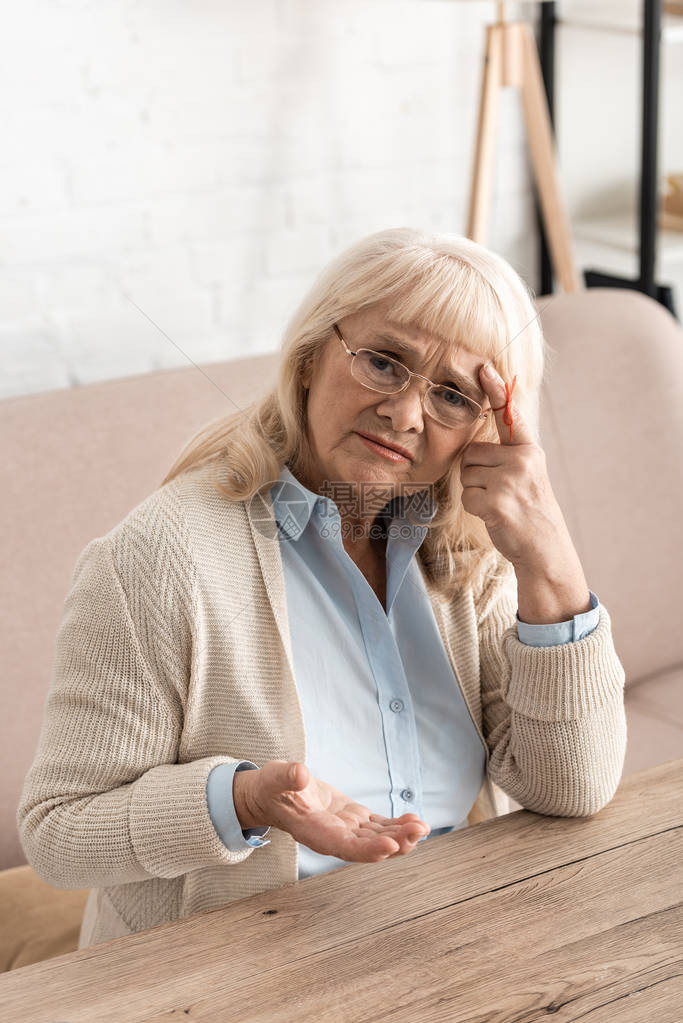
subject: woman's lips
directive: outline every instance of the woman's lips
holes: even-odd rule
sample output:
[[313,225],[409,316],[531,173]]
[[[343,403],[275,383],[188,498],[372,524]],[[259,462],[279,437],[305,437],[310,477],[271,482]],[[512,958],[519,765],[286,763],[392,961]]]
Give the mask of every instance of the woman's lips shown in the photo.
[[369,449],[393,462],[409,463],[411,460],[394,450],[370,440],[359,433],[357,434],[359,438]]

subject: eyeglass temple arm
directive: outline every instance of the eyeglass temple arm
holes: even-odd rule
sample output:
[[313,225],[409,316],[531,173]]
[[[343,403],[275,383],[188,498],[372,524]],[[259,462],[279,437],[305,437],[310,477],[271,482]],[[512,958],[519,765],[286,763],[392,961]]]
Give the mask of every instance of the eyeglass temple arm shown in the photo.
[[356,354],[350,350],[338,327],[334,322],[333,327],[339,338],[344,346],[344,347],[349,354]]

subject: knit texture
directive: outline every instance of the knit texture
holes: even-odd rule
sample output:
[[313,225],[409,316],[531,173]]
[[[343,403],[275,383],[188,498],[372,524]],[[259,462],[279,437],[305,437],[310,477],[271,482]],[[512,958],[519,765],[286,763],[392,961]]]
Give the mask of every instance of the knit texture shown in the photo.
[[[306,760],[306,735],[293,672],[283,570],[269,496],[256,502],[229,502],[214,485],[227,471],[224,460],[195,468],[155,491],[106,534],[89,542],[76,560],[57,636],[52,675],[35,757],[27,775],[17,811],[17,825],[27,860],[39,876],[59,889],[91,888],[78,948],[217,907],[297,880],[297,844],[290,834],[272,827],[267,846],[232,853],[224,846],[211,823],[206,800],[207,775],[219,763]],[[441,599],[425,580],[444,645],[473,720],[487,747],[487,779],[468,818],[469,825],[509,810],[506,794],[534,812],[563,816],[589,816],[611,801],[621,778],[626,745],[623,668],[614,648],[608,612],[602,604],[597,629],[579,641],[547,647],[525,646],[516,635],[517,588],[513,568],[501,558],[506,577]]]

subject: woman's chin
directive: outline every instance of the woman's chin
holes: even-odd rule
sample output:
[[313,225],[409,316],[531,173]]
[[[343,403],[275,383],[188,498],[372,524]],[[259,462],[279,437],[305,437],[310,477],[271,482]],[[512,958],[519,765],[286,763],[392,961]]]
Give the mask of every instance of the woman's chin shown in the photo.
[[388,488],[393,484],[400,482],[405,478],[405,471],[403,466],[392,464],[378,459],[376,462],[361,458],[352,459],[348,471],[353,474],[350,478],[358,482],[372,482],[380,485],[385,482]]

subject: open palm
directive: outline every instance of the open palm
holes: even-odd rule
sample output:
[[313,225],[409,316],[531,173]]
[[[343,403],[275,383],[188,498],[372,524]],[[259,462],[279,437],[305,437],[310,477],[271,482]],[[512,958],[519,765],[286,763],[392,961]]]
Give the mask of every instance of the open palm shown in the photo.
[[316,852],[349,861],[373,862],[412,851],[418,840],[430,832],[430,827],[415,814],[407,813],[398,818],[387,818],[354,801],[331,785],[312,776],[305,763],[298,762],[296,780],[290,788],[282,788],[282,761],[270,761],[261,768],[261,783],[254,798],[259,816],[273,826],[290,833],[296,840]]

